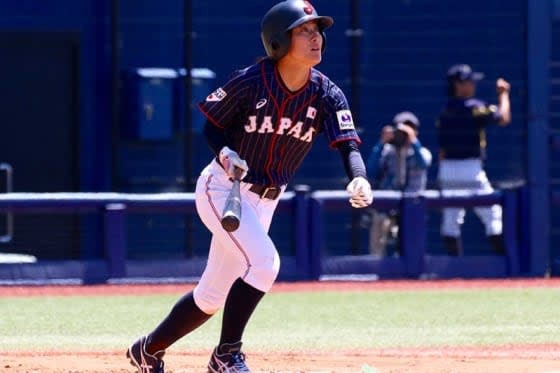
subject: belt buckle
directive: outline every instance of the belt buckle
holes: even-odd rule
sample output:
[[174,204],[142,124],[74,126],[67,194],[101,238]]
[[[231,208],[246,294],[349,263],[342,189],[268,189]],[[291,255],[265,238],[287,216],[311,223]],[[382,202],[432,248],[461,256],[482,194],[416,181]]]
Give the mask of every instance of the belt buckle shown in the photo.
[[271,191],[276,191],[279,189],[276,187],[266,187],[262,193],[261,192],[260,197],[261,199],[265,198],[273,200],[276,199],[277,195],[276,193],[273,198],[271,198],[267,197],[267,194]]

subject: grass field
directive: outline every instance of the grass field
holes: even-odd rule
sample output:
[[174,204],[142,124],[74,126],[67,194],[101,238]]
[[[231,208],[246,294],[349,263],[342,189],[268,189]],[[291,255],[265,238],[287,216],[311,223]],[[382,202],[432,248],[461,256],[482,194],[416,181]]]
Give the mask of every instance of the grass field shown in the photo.
[[[394,347],[440,346],[545,343],[560,343],[560,288],[530,288],[526,289],[496,289],[397,291],[374,291],[271,293],[264,298],[246,332],[245,343],[247,348],[260,350],[335,349]],[[149,331],[169,310],[179,295],[111,296],[60,296],[0,297],[0,351],[37,350],[122,350],[136,337]],[[214,345],[219,335],[220,317],[214,317],[204,326],[179,342],[173,348],[190,349],[209,349]]]

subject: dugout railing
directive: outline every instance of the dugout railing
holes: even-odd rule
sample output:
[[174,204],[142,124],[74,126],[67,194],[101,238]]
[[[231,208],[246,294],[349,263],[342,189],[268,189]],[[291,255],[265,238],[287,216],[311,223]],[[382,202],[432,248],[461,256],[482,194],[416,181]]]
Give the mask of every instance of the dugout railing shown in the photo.
[[[443,192],[430,190],[420,194],[403,194],[399,192],[374,191],[374,206],[378,208],[400,208],[401,221],[400,236],[402,254],[400,258],[375,259],[367,255],[331,257],[325,254],[324,213],[328,211],[350,212],[347,193],[343,191],[311,191],[305,186],[296,186],[293,191],[286,192],[281,198],[278,209],[292,215],[292,237],[294,257],[282,259],[290,271],[290,279],[315,280],[327,276],[341,276],[355,274],[371,274],[382,278],[461,277],[500,277],[521,275],[524,271],[523,261],[528,255],[524,237],[526,232],[519,229],[519,220],[523,207],[523,188],[499,191],[488,194],[478,194],[466,191]],[[47,213],[54,214],[77,213],[101,214],[103,218],[103,241],[105,257],[94,267],[106,272],[102,278],[113,281],[130,277],[126,254],[127,240],[126,219],[128,214],[147,212],[180,213],[195,213],[195,199],[193,193],[128,194],[117,193],[0,193],[0,212],[14,214],[38,214]],[[425,217],[429,208],[490,206],[497,203],[503,205],[504,234],[506,249],[506,256],[448,257],[431,257],[426,254],[426,226]],[[28,269],[41,263],[29,264],[0,264],[0,281],[24,281],[30,276],[36,281],[49,280],[49,271],[45,270],[42,276]],[[58,278],[64,277],[64,266],[59,263],[56,272]]]
[[[406,193],[391,191],[374,191],[374,207],[383,210],[398,209],[400,217],[399,232],[401,251],[400,257],[375,258],[367,256],[354,256],[330,257],[326,256],[325,227],[323,219],[325,212],[341,210],[347,208],[347,194],[343,191],[316,191],[311,193],[310,202],[310,255],[309,272],[312,279],[329,278],[344,278],[347,274],[360,275],[376,274],[380,277],[434,278],[465,277],[494,277],[519,276],[526,268],[520,264],[525,263],[527,256],[523,230],[519,228],[520,211],[524,208],[522,196],[525,188],[517,188],[495,191],[491,193],[475,193],[471,191],[442,191],[430,190],[420,193]],[[447,207],[463,207],[468,208],[493,205],[500,204],[503,208],[503,229],[506,252],[504,256],[491,255],[450,257],[445,255],[427,255],[427,230],[426,217],[429,209],[439,209]]]

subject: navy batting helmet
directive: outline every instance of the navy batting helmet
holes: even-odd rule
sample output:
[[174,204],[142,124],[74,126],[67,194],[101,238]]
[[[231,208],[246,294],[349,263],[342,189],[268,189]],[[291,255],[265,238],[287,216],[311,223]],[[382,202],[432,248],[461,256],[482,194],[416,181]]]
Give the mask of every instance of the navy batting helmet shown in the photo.
[[334,23],[333,18],[326,16],[319,16],[314,8],[309,1],[303,0],[285,0],[272,7],[264,16],[261,25],[261,38],[266,52],[269,57],[276,60],[280,59],[288,52],[291,41],[289,31],[298,26],[309,21],[316,20],[323,40],[322,51],[325,49],[326,38],[323,31]]

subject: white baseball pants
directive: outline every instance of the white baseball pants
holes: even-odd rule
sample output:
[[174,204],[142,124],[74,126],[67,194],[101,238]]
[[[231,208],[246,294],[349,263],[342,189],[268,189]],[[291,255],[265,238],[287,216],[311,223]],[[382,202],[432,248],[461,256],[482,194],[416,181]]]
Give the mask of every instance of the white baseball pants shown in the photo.
[[[492,192],[493,189],[482,166],[482,161],[478,159],[466,159],[462,160],[441,160],[439,167],[439,181],[442,189],[468,189],[483,192]],[[473,209],[484,225],[487,236],[494,235],[500,235],[502,232],[502,209],[500,205],[493,205],[489,207],[478,207]],[[441,236],[460,237],[460,228],[464,221],[465,213],[465,208],[444,208],[441,228]]]
[[246,283],[263,292],[269,291],[279,272],[280,260],[277,250],[268,233],[272,218],[279,200],[262,199],[256,194],[248,190],[252,184],[241,182],[241,192],[242,210],[239,228],[233,232],[228,232],[223,229],[220,222],[226,199],[232,187],[232,183],[223,169],[214,159],[201,173],[198,179],[195,192],[196,198],[196,207],[201,220],[212,233],[212,237],[207,264],[201,278],[194,291],[194,300],[198,307],[207,314],[213,314],[223,307],[231,286],[237,278],[242,278]]

